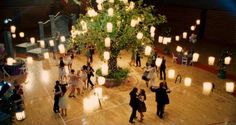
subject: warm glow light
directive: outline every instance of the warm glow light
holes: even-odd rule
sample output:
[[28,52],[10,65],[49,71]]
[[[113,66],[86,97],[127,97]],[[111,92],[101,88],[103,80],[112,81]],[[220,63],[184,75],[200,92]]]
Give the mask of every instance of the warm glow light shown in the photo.
[[139,40],[143,38],[143,33],[142,32],[138,32],[136,37],[138,38],[136,39],[140,39]]
[[215,57],[211,56],[209,57],[208,58],[208,65],[214,65]]
[[95,93],[98,98],[102,98],[102,88],[100,86],[99,88],[95,88]]
[[155,33],[151,33],[151,37],[153,37],[154,39]]
[[180,40],[180,37],[179,36],[175,36],[175,40],[178,41]]
[[8,58],[7,59],[7,65],[11,66],[12,64],[13,66],[14,60],[14,59],[10,57]]
[[49,54],[50,53],[46,52],[44,54],[44,59],[49,59]]
[[96,0],[97,5],[98,4],[102,4],[103,2],[103,0]]
[[110,3],[114,3],[114,0],[109,0]]
[[167,38],[167,43],[171,43],[171,37],[167,37],[166,40]]
[[[82,27],[82,30],[86,32],[87,32],[87,23],[85,21],[81,20],[80,23]],[[79,33],[80,35],[79,30],[77,34]]]
[[150,31],[150,33],[155,33],[156,28],[153,26],[151,26]]
[[113,10],[114,12],[113,8],[110,8],[106,11],[108,12],[108,16],[113,16]]
[[129,7],[131,11],[135,6],[135,3],[132,1],[131,0]]
[[33,58],[29,56],[28,58],[27,56],[27,64],[32,64],[33,62]]
[[208,82],[204,82],[203,85],[203,94],[206,95],[210,94],[210,92],[211,92],[213,87],[212,83]]
[[226,82],[226,92],[234,93],[232,92],[234,92],[234,88],[235,86],[234,82]]
[[182,47],[181,46],[177,46],[176,50],[177,52],[181,52],[182,51]]
[[101,4],[98,4],[97,6],[98,10],[102,10],[103,8]]
[[100,107],[99,106],[98,97],[96,95],[92,95],[83,99],[83,106],[84,112],[88,113],[92,112]]
[[131,27],[135,27],[137,23],[138,22],[134,19],[131,20],[131,25],[130,23]]
[[109,37],[106,37],[105,40],[105,47],[110,47],[111,41]]
[[165,37],[163,39],[163,44],[166,45],[168,44],[168,39],[169,38]]
[[162,58],[156,58],[156,59],[155,63],[157,67],[161,67],[160,66],[162,62]]
[[111,22],[108,22],[106,28],[107,26],[107,32],[111,33],[112,31],[113,26]]
[[163,36],[159,36],[158,38],[158,42],[161,43],[163,43]]
[[108,75],[108,65],[106,64],[102,64],[102,68],[101,69],[103,77],[104,76]]
[[49,40],[49,44],[52,48],[54,45],[54,40]]
[[93,9],[89,9],[87,12],[87,13],[89,17],[93,17],[97,16],[97,12]]
[[16,38],[16,34],[12,34],[12,37],[15,38]]
[[191,78],[187,77],[184,79],[184,85],[188,87],[191,86],[192,80]]
[[12,25],[10,28],[11,33],[15,33],[16,31],[16,26]]
[[128,2],[128,0],[123,0],[123,1],[126,5]]
[[65,36],[61,36],[60,39],[61,42],[65,42],[66,40]]
[[20,120],[24,120],[26,116],[25,115],[25,111],[20,111],[22,112],[17,112],[15,113],[16,119],[20,121]]
[[61,45],[58,45],[59,52],[62,54],[66,52],[64,44],[59,44]]
[[200,25],[200,19],[197,19],[196,22],[197,25]]
[[183,32],[183,38],[186,39],[187,37],[187,32]]
[[229,56],[227,57],[225,57],[224,62],[224,64],[229,65],[231,61],[231,57]]
[[192,26],[190,27],[191,31],[194,31],[196,27],[197,26]]
[[30,40],[31,44],[35,44],[35,38],[34,37],[30,37]]
[[40,40],[40,46],[41,48],[45,48],[45,41],[44,40]]
[[200,55],[198,53],[194,53],[193,56],[192,60],[193,62],[197,62],[199,58]]
[[20,32],[19,35],[22,39],[25,35],[24,32]]
[[98,84],[100,85],[104,85],[106,80],[105,81],[105,77],[99,76],[98,79]]
[[173,79],[175,76],[175,70],[171,69],[169,70],[168,71],[168,78]]
[[153,49],[149,46],[146,46],[145,49],[145,55],[150,55],[152,50]]
[[110,58],[110,53],[107,51],[105,51],[104,54],[104,58],[105,60],[109,60]]

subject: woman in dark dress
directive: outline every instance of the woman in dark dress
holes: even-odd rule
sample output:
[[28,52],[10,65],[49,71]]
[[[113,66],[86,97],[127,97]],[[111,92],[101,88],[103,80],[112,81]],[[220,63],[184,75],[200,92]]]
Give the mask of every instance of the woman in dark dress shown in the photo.
[[145,103],[146,97],[145,90],[143,89],[141,89],[139,94],[138,95],[139,102],[138,111],[140,114],[140,121],[143,121],[143,116],[144,118],[143,112],[146,112],[146,107]]

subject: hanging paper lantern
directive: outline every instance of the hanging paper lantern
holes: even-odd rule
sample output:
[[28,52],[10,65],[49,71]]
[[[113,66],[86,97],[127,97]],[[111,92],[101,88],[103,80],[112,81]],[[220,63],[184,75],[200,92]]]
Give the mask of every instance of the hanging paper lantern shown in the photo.
[[151,26],[150,31],[150,33],[155,33],[155,29],[157,29],[153,26]]
[[49,40],[49,44],[52,48],[54,45],[54,40]]
[[93,9],[89,9],[87,12],[87,13],[89,17],[93,17],[97,16],[97,12]]
[[193,56],[192,60],[193,62],[197,62],[199,58],[199,54],[198,53],[194,53]]
[[30,37],[30,40],[31,44],[35,44],[35,38],[34,37]]
[[153,49],[149,46],[146,46],[145,49],[145,55],[150,55],[152,50]]
[[142,32],[138,32],[136,37],[138,38],[136,39],[140,39],[139,40],[143,38],[143,33]]
[[111,33],[112,31],[112,27],[113,27],[111,22],[108,22],[107,25],[107,32]]
[[134,19],[131,20],[131,25],[130,23],[131,27],[135,27],[137,23],[138,22]]
[[97,5],[98,4],[102,4],[103,2],[103,0],[96,0]]
[[41,48],[45,48],[45,41],[43,40],[38,41],[40,42],[40,46]]
[[104,76],[108,75],[108,65],[106,64],[102,64],[102,68],[101,69],[103,77]]
[[58,45],[59,52],[62,54],[66,52],[64,44],[59,44],[61,45]]
[[104,58],[105,60],[109,60],[110,58],[110,53],[107,51],[105,51],[104,54]]
[[187,77],[184,79],[184,85],[188,87],[191,86],[192,80],[191,78]]
[[49,54],[50,53],[46,52],[44,54],[44,59],[49,59]]
[[60,39],[61,42],[65,42],[66,40],[65,36],[61,36]]
[[80,23],[82,27],[83,32],[84,31],[87,31],[87,23],[85,21],[81,20]]
[[191,31],[194,31],[196,27],[196,26],[191,25],[193,26],[190,27]]
[[10,57],[8,58],[7,59],[7,65],[11,66],[12,64],[13,66],[14,60],[14,59]]
[[162,62],[162,58],[156,58],[156,59],[155,63],[157,67],[161,67],[160,66]]
[[169,70],[168,71],[168,78],[173,79],[175,76],[175,70],[171,69]]
[[110,3],[114,3],[114,0],[109,0]]
[[163,43],[163,36],[159,36],[158,38],[158,42],[161,43]]
[[196,22],[197,25],[200,25],[200,19],[197,19]]
[[210,94],[210,92],[211,92],[213,87],[212,83],[208,82],[204,82],[203,85],[203,94],[206,95]]
[[25,35],[24,32],[20,32],[19,35],[22,39]]
[[131,0],[129,7],[130,11],[131,10],[135,7],[135,3],[132,1]]
[[98,84],[100,85],[104,85],[106,80],[105,81],[105,77],[99,76],[98,79]]
[[16,26],[12,25],[10,28],[11,33],[15,33],[16,29]]
[[105,47],[110,47],[111,41],[109,37],[106,37],[105,40]]
[[16,38],[16,34],[12,34],[12,37],[15,38]]
[[114,12],[113,8],[110,8],[106,11],[108,12],[108,16],[113,16],[113,10]]
[[180,37],[179,36],[175,36],[175,40],[178,41],[180,40]]
[[166,37],[167,43],[171,43],[171,37],[167,37],[167,39]]
[[183,32],[183,39],[186,39],[187,37],[187,32]]
[[177,52],[181,52],[182,51],[182,47],[181,46],[177,46],[176,50]]
[[234,86],[235,88],[234,82],[226,82],[226,92],[228,92],[233,93],[234,91]]
[[163,44],[166,45],[168,44],[168,39],[169,38],[165,37],[163,39]]
[[33,62],[33,58],[29,56],[28,58],[27,56],[27,64],[32,64]]
[[95,93],[97,97],[98,95],[98,98],[102,98],[102,88],[100,86],[99,88],[95,88]]
[[231,61],[231,57],[229,56],[227,57],[225,57],[224,62],[224,64],[229,65]]
[[214,65],[215,57],[211,56],[209,57],[208,58],[208,65]]
[[98,10],[102,10],[103,9],[101,4],[98,4],[97,6]]
[[124,4],[127,4],[128,2],[128,0],[123,0]]

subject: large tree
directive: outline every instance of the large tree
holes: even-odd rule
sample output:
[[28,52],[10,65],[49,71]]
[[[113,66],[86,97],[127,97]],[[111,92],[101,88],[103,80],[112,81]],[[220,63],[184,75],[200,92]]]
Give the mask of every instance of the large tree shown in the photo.
[[[113,71],[117,71],[117,58],[121,50],[128,49],[134,49],[139,48],[145,45],[152,45],[154,41],[154,34],[151,35],[150,30],[152,26],[152,32],[156,26],[162,23],[166,22],[166,16],[155,13],[154,16],[154,6],[148,6],[143,4],[143,0],[140,0],[136,2],[125,0],[96,0],[96,4],[90,1],[91,6],[87,8],[87,13],[84,15],[81,14],[78,19],[76,24],[72,27],[70,43],[71,46],[75,46],[76,43],[78,46],[89,45],[94,45],[97,51],[101,54],[105,51],[110,51],[110,58],[108,61],[109,70]],[[111,41],[110,47],[105,47],[104,39],[109,37]],[[112,24],[112,31],[108,31],[107,25]],[[139,34],[139,39],[137,39],[137,34]]]

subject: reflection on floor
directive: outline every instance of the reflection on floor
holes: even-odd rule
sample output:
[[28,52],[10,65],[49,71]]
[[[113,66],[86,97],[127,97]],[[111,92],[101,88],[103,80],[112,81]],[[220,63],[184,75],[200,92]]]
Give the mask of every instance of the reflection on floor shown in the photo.
[[[118,60],[118,65],[122,67],[126,67],[130,69],[130,74],[127,80],[120,86],[113,88],[106,88],[102,86],[96,85],[96,87],[102,87],[102,97],[98,98],[94,93],[95,89],[91,90],[86,90],[84,94],[75,98],[67,98],[68,102],[68,113],[66,118],[54,113],[52,109],[53,105],[53,87],[58,77],[57,61],[53,60],[49,60],[48,62],[42,61],[34,61],[34,65],[29,65],[29,71],[25,83],[23,83],[24,89],[25,104],[27,117],[24,121],[16,122],[19,125],[127,125],[131,111],[129,104],[129,91],[135,86],[146,91],[147,95],[146,106],[147,104],[147,111],[145,114],[143,123],[136,121],[136,125],[190,125],[225,124],[236,124],[234,121],[236,118],[236,100],[235,96],[225,92],[224,84],[228,79],[224,80],[217,78],[217,76],[206,71],[190,66],[185,66],[172,63],[171,59],[167,57],[167,69],[175,69],[176,73],[181,75],[183,77],[192,77],[192,85],[189,87],[184,87],[183,82],[175,84],[173,79],[167,79],[168,84],[172,91],[169,95],[170,100],[170,104],[166,106],[165,110],[164,119],[161,119],[155,115],[156,109],[155,95],[146,86],[144,82],[141,78],[143,71],[143,69],[139,67],[130,67],[128,64],[131,56],[126,52],[122,52],[121,56]],[[208,81],[214,83],[216,88],[211,94],[207,96],[202,94],[202,83]],[[74,61],[73,68],[75,69],[79,69],[86,63],[86,58],[82,55],[77,55]],[[99,68],[102,63],[98,57],[98,55],[95,56],[95,61],[92,65],[95,69]],[[143,67],[146,61],[146,56],[142,60],[142,65]],[[91,79],[95,82],[95,76]],[[157,79],[156,83],[158,84],[159,80]],[[99,103],[100,100],[101,106]]]

